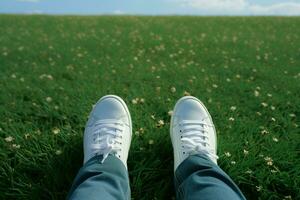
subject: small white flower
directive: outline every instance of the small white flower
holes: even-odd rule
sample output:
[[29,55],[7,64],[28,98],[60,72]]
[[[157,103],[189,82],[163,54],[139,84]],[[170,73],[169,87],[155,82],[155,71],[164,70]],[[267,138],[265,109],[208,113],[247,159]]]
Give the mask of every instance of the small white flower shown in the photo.
[[20,147],[20,145],[14,144],[12,144],[12,147],[15,149],[19,149]]
[[171,92],[174,93],[176,92],[176,88],[175,87],[171,87]]
[[291,195],[287,195],[289,196],[284,196],[284,199],[292,200],[292,199]]
[[60,150],[56,150],[55,154],[58,155],[62,154],[62,151]]
[[264,129],[264,130],[261,131],[261,134],[264,135],[270,133],[268,131]]
[[5,141],[7,142],[11,142],[15,139],[11,136],[9,136],[5,138]]
[[270,110],[275,110],[275,107],[273,106],[269,107],[272,109]]
[[230,116],[229,121],[234,121],[235,120],[232,116],[231,118]]
[[265,162],[266,160],[267,165],[272,166],[273,165],[273,161],[271,157],[267,156],[265,157],[264,158]]
[[257,112],[255,113],[259,116],[263,115],[259,112]]
[[145,129],[141,127],[139,130],[139,131],[142,135],[145,131]]
[[273,162],[271,161],[267,161],[267,165],[272,166],[273,164]]
[[191,94],[189,92],[185,91],[184,92],[184,96],[190,96]]
[[31,134],[27,133],[25,134],[24,135],[25,139],[27,139],[31,136],[29,135]]
[[53,101],[52,100],[52,98],[50,97],[46,97],[46,101],[49,102]]
[[46,78],[50,80],[54,80],[53,79],[52,75],[48,74],[43,74],[38,77],[41,79],[45,79]]
[[149,145],[150,145],[154,144],[154,140],[151,139],[148,141]]
[[132,104],[137,104],[138,103],[138,99],[136,98],[137,99],[132,99],[131,103],[132,101]]
[[49,80],[53,80],[53,79],[52,75],[48,74],[50,75],[47,75],[47,77]]
[[60,129],[56,127],[52,129],[53,134],[57,135],[58,134],[60,133]]
[[164,125],[164,121],[163,120],[159,120],[157,124],[157,127],[162,127]]
[[235,111],[236,110],[236,106],[231,106],[230,109],[231,111]]
[[263,102],[260,104],[264,107],[267,107],[269,105],[267,103]]
[[273,117],[272,116],[271,121],[275,122],[277,120]]
[[228,157],[232,156],[231,155],[231,153],[229,152],[225,152],[225,156]]
[[261,191],[262,190],[262,186],[256,186],[256,190],[259,191]]

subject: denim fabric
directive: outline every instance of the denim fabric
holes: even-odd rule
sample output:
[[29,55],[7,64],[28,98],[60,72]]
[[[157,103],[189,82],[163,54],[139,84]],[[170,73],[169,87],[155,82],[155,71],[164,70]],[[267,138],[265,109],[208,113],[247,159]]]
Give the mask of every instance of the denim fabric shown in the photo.
[[[212,199],[216,200],[220,199],[225,200],[245,199],[244,195],[226,173],[208,158],[201,155],[192,155],[182,162],[176,170],[175,175],[175,186],[177,199],[202,200]],[[117,200],[130,199],[130,190],[128,174],[127,170],[121,161],[117,158],[115,156],[109,155],[103,164],[101,162],[102,156],[97,156],[89,160],[80,170],[75,179],[67,198],[74,200]]]
[[227,200],[246,199],[242,193],[237,186],[225,172],[218,166],[208,158],[202,155],[191,155],[179,165],[175,172],[175,185],[176,195],[177,199],[200,200],[220,200],[218,199]]
[[102,165],[101,161],[103,156],[96,156],[89,160],[80,170],[74,181],[68,196],[67,199],[78,200],[125,200],[130,199],[130,194],[129,179],[127,170],[121,160],[110,154],[106,159]]

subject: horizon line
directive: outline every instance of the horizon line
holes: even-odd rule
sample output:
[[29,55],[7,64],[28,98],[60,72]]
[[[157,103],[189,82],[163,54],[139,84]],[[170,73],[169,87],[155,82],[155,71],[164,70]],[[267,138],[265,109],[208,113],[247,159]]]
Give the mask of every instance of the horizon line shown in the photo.
[[300,15],[252,15],[249,14],[245,15],[239,15],[235,14],[231,15],[228,14],[224,15],[219,15],[191,14],[128,14],[124,13],[124,14],[104,13],[95,14],[71,13],[24,13],[2,12],[4,13],[0,13],[0,15],[13,15],[28,16],[32,15],[39,16],[117,16],[131,16],[144,17],[142,16],[148,17],[146,16],[153,17],[165,17],[163,16],[169,17],[174,16],[174,17],[178,16],[195,17],[300,17]]

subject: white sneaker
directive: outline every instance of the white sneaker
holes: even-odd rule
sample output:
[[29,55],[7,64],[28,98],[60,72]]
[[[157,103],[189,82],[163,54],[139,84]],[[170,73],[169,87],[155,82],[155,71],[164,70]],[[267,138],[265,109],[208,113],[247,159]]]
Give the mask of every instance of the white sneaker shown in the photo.
[[120,97],[113,95],[108,95],[101,98],[96,104],[90,114],[89,119],[86,125],[84,135],[84,162],[85,164],[88,160],[96,155],[103,155],[102,164],[110,153],[114,155],[122,161],[127,169],[127,162],[128,154],[130,146],[132,134],[132,126],[131,117],[128,109],[124,101]]
[[172,143],[173,147],[174,157],[174,172],[180,164],[190,155],[199,154],[205,155],[217,164],[217,157],[216,153],[217,149],[216,132],[210,115],[206,108],[201,101],[194,97],[190,96],[185,96],[187,97],[183,97],[176,103],[171,120],[170,133]]

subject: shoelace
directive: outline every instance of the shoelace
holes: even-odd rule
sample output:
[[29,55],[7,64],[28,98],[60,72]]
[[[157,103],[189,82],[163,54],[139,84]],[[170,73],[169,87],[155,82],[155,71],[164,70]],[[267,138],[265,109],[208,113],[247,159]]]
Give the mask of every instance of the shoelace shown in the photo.
[[105,119],[107,120],[100,120],[95,122],[93,129],[93,136],[92,134],[93,140],[92,149],[94,154],[97,155],[103,155],[103,159],[102,159],[101,163],[103,163],[110,153],[117,154],[118,151],[122,151],[120,146],[122,143],[121,138],[122,140],[122,133],[124,129],[125,124],[122,121],[110,119]]
[[181,126],[180,132],[181,130],[181,136],[182,146],[184,150],[183,153],[186,153],[190,155],[198,153],[204,153],[208,156],[213,159],[218,159],[218,156],[216,155],[208,142],[208,134],[207,127],[213,127],[213,125],[208,124],[204,122],[195,121],[191,120],[185,120],[181,122],[180,121],[179,126]]

